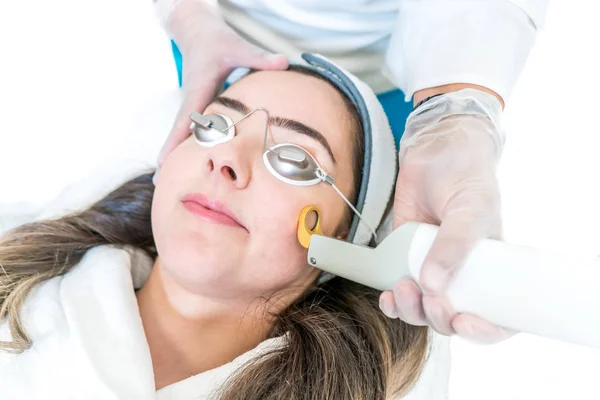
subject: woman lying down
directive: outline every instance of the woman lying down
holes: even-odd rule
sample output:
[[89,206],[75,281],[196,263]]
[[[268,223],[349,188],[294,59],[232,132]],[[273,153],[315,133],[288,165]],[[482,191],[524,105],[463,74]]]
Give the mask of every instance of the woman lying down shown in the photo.
[[171,153],[155,176],[146,173],[127,182],[85,210],[56,219],[25,224],[0,237],[0,399],[359,399],[438,398],[420,375],[428,355],[428,330],[386,317],[378,307],[379,292],[308,266],[307,251],[298,241],[298,218],[306,206],[317,206],[323,234],[359,244],[373,243],[373,231],[380,225],[392,195],[396,162],[393,138],[383,112],[370,88],[320,57],[305,55],[306,65],[294,65],[287,71],[251,72],[224,91],[201,113],[193,113],[192,135]]

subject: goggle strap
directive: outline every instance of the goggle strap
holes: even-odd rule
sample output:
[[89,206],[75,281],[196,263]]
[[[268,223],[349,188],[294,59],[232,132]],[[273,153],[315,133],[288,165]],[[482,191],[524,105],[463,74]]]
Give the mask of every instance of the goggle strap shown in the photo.
[[359,218],[367,227],[371,232],[373,236],[375,241],[377,241],[377,235],[376,233],[366,221],[365,221],[360,213],[342,193],[337,187],[336,185],[325,180],[324,181],[326,182],[330,184],[330,185],[339,195],[353,211]]

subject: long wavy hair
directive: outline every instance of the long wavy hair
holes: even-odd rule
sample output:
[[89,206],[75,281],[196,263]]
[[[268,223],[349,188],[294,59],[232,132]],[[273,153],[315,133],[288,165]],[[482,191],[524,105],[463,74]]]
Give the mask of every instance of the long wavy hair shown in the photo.
[[[401,397],[413,388],[425,361],[428,348],[428,333],[426,327],[411,326],[399,320],[386,317],[380,310],[378,304],[380,292],[339,277],[320,285],[313,284],[292,304],[277,315],[268,337],[285,336],[284,345],[252,359],[234,373],[215,395],[219,400],[267,400],[286,399],[309,400],[378,400]],[[30,348],[32,343],[22,322],[20,312],[25,298],[36,285],[74,269],[89,249],[106,244],[140,249],[155,260],[157,254],[151,227],[151,205],[155,189],[149,172],[125,183],[84,211],[56,219],[30,223],[16,228],[0,238],[0,321],[8,321],[12,341],[0,342],[0,350],[20,353]],[[357,112],[352,103],[340,92],[346,106],[356,139],[353,143],[354,177],[360,177],[364,150],[363,134]],[[293,71],[324,79],[319,75],[299,67],[291,67]],[[361,180],[357,178],[351,198],[354,202]]]

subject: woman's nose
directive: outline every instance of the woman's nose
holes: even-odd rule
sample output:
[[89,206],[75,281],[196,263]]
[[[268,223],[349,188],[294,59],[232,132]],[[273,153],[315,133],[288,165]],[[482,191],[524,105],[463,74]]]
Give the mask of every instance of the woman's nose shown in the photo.
[[[206,160],[206,167],[209,173],[214,174],[220,178],[232,184],[238,189],[242,189],[248,186],[252,176],[252,168],[251,151],[245,151],[244,147],[239,145],[239,143],[233,143],[235,139],[230,142],[223,143],[212,148]],[[261,155],[255,155],[256,158]]]
[[210,172],[213,172],[220,175],[224,179],[234,184],[237,188],[241,189],[247,186],[249,181],[248,174],[243,172],[240,168],[237,168],[232,165],[234,163],[220,163],[213,158],[209,158],[207,162],[207,166]]

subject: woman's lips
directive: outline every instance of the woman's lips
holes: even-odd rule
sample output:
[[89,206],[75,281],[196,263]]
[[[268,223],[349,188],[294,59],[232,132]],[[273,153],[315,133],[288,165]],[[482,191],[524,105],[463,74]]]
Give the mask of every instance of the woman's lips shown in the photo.
[[183,197],[182,201],[183,205],[187,210],[203,219],[208,221],[239,228],[247,229],[239,222],[237,218],[224,204],[217,201],[209,199],[202,194],[192,193]]

